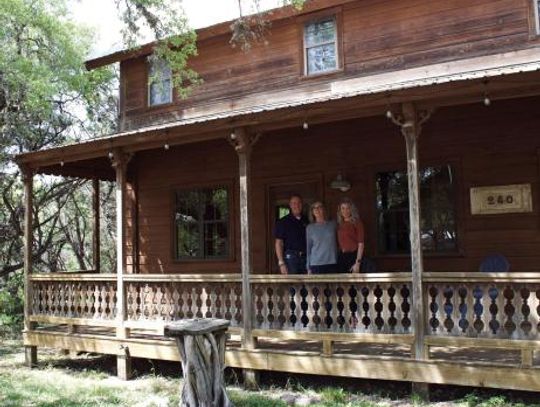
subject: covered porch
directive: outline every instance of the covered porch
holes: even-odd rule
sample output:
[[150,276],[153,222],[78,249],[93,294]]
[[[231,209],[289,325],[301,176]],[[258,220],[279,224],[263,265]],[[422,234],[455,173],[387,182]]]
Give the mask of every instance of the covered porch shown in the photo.
[[[162,336],[164,323],[177,318],[214,317],[231,319],[233,336],[226,357],[228,366],[245,369],[249,380],[257,370],[265,370],[408,381],[540,390],[539,355],[540,274],[538,268],[539,220],[535,204],[527,214],[512,214],[502,221],[494,215],[474,216],[471,212],[470,189],[478,186],[530,184],[534,204],[537,198],[539,170],[538,118],[534,114],[540,95],[539,62],[525,64],[514,57],[477,71],[472,61],[437,65],[427,69],[341,81],[292,97],[278,94],[259,99],[235,101],[228,115],[211,112],[76,145],[23,155],[18,159],[26,174],[26,265],[25,342],[29,364],[35,364],[38,346],[118,355],[118,374],[126,379],[130,374],[130,357],[180,360],[174,344]],[[96,273],[32,273],[32,181],[36,173],[116,181],[117,191],[117,272],[111,275],[96,262]],[[285,195],[299,187],[318,198],[334,204],[343,193],[329,185],[339,173],[352,183],[350,194],[359,204],[368,232],[367,250],[378,272],[357,275],[277,276],[271,245],[271,226]],[[231,218],[227,235],[230,250],[220,259],[202,258],[182,261],[177,242],[176,217],[177,190],[197,188],[201,185],[226,185]],[[422,224],[422,168],[450,165],[455,187],[455,217],[452,240],[452,250],[435,252]],[[407,219],[407,245],[401,250],[400,230],[377,205],[381,195],[377,175],[407,173],[405,216],[390,219]],[[481,258],[493,252],[504,252],[512,267],[509,273],[478,273]],[[94,249],[99,253],[99,235]]]

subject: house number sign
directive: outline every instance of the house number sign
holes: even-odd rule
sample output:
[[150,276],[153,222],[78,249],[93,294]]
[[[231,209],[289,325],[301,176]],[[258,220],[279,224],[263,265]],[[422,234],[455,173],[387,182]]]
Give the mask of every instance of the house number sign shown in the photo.
[[515,185],[492,186],[486,187],[476,187],[470,189],[471,207],[471,212],[473,215],[492,214],[523,213],[532,212],[532,197],[530,184],[517,184]]

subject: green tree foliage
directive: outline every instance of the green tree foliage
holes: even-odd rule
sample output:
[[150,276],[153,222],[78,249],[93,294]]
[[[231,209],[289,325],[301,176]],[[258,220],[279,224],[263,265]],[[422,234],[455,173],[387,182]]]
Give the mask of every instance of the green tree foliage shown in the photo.
[[[188,21],[180,0],[115,0],[119,13],[124,24],[122,32],[125,45],[129,48],[134,48],[139,45],[145,34],[152,33],[156,41],[154,53],[151,57],[166,60],[173,72],[173,85],[181,97],[187,97],[193,86],[200,83],[197,73],[188,67],[188,61],[190,57],[197,55],[195,31],[189,27]],[[159,80],[159,78],[151,78],[151,80]]]
[[[21,297],[22,242],[24,209],[22,199],[22,186],[20,172],[13,160],[15,155],[26,152],[55,146],[84,137],[86,131],[110,130],[114,124],[116,113],[110,108],[115,104],[111,99],[114,74],[110,69],[102,69],[89,72],[84,69],[84,61],[92,39],[89,31],[74,24],[66,19],[67,11],[64,0],[0,0],[0,132],[0,313],[16,312]],[[34,207],[34,239],[33,256],[36,270],[55,269],[60,254],[69,244],[65,233],[67,221],[60,216],[62,210],[72,204],[74,193],[81,185],[81,181],[59,180],[48,177],[36,177]],[[93,120],[91,129],[87,129],[88,118],[95,119],[99,114],[100,120]],[[11,297],[14,301],[9,308],[6,303]]]
[[[173,85],[181,97],[187,97],[195,85],[202,83],[196,71],[189,68],[188,62],[190,57],[197,55],[196,40],[196,33],[189,25],[188,19],[181,5],[181,0],[115,0],[117,6],[124,24],[123,34],[125,45],[130,48],[136,47],[140,42],[143,35],[149,31],[153,34],[156,40],[156,44],[152,58],[158,58],[167,61],[173,72]],[[231,46],[238,47],[247,52],[254,43],[265,42],[270,27],[264,15],[260,10],[260,0],[251,0],[247,1],[237,0],[238,10],[238,18],[231,26]],[[281,0],[282,6],[290,5],[300,10],[307,0]],[[247,4],[256,12],[246,17],[243,11]],[[160,78],[149,78],[154,81]]]
[[[67,0],[0,0],[0,169],[0,324],[20,322],[22,309],[23,225],[24,213],[21,174],[13,159],[17,154],[53,147],[106,133],[113,133],[116,129],[116,73],[108,67],[87,72],[83,65],[92,43],[91,31],[68,20]],[[91,191],[86,181],[37,176],[35,180],[33,212],[34,216],[33,271],[54,271],[88,269],[92,266],[91,235]],[[199,82],[197,74],[188,67],[188,60],[197,53],[195,32],[190,28],[180,0],[114,0],[124,23],[124,38],[126,47],[135,47],[145,29],[154,34],[156,45],[152,58],[162,58],[169,63],[173,71],[173,83],[180,95],[187,96],[192,87]],[[101,208],[103,213],[101,234],[102,242],[101,264],[104,271],[115,272],[114,235],[114,208],[111,204],[112,186],[102,182]],[[239,19],[231,28],[234,41],[235,25],[244,32],[237,39],[247,51],[251,42],[261,40],[267,26],[259,12],[245,20],[239,1]],[[283,0],[283,4],[301,7],[305,0]],[[258,0],[250,0],[257,10]]]

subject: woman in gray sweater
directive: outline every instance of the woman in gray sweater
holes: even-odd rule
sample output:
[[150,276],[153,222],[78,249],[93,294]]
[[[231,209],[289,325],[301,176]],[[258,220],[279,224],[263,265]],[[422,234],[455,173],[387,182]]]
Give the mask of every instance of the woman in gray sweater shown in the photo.
[[337,226],[336,222],[327,220],[324,205],[319,201],[315,201],[310,208],[310,218],[311,222],[306,229],[307,251],[307,268],[309,274],[320,274],[333,273],[337,272],[337,251],[336,236]]

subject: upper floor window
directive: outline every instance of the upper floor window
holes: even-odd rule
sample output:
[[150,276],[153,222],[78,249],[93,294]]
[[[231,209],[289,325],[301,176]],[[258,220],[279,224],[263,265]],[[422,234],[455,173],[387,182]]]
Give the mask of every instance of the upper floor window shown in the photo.
[[534,17],[536,33],[538,35],[540,35],[540,0],[533,0],[534,12]]
[[230,252],[229,213],[229,197],[228,190],[224,187],[181,190],[176,192],[175,213],[175,259],[201,259],[224,258],[228,257]]
[[[455,182],[450,165],[427,167],[421,170],[419,176],[420,185],[421,229],[421,237],[422,249],[427,252],[448,252],[457,250],[455,207]],[[410,252],[409,232],[410,228],[409,216],[408,183],[407,173],[403,171],[379,172],[376,177],[377,199],[377,221],[379,252],[389,254]]]
[[149,106],[152,106],[164,104],[172,102],[172,71],[166,61],[159,59],[154,59],[150,61],[150,65],[148,81],[148,94]]
[[307,23],[304,27],[304,48],[305,74],[310,75],[332,71],[338,69],[339,64],[338,57],[338,46],[337,23],[335,16]]

